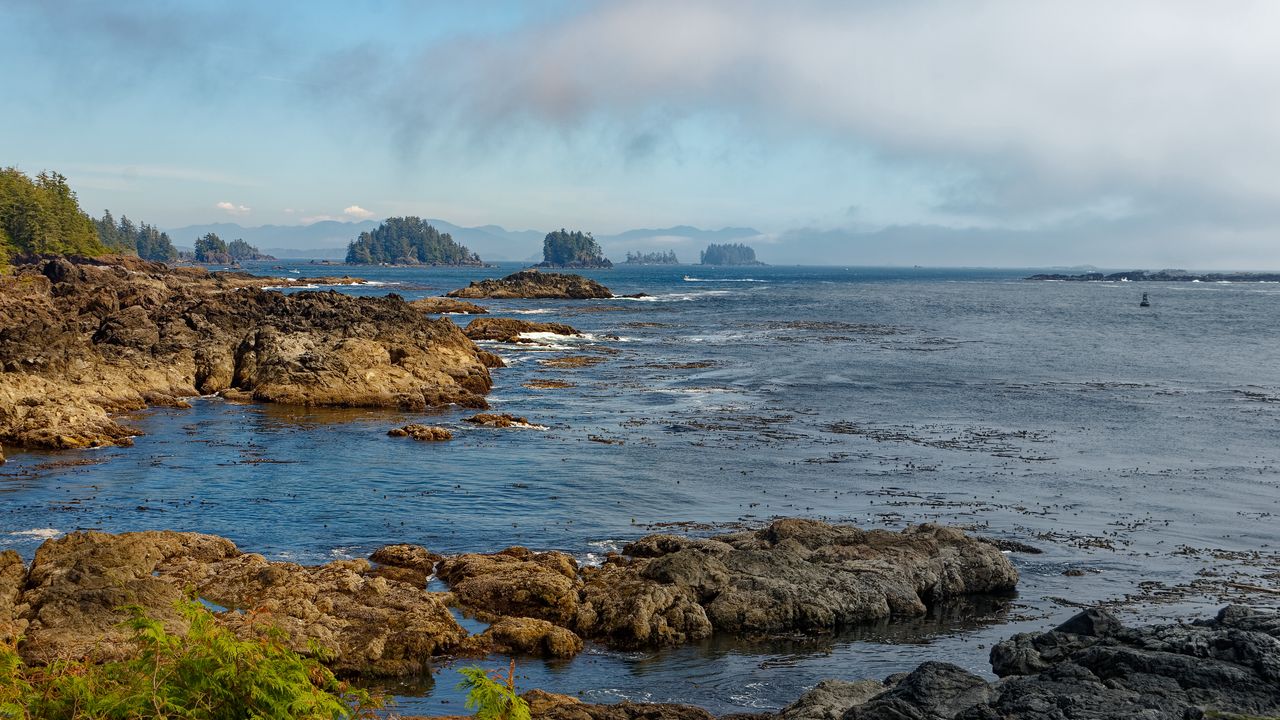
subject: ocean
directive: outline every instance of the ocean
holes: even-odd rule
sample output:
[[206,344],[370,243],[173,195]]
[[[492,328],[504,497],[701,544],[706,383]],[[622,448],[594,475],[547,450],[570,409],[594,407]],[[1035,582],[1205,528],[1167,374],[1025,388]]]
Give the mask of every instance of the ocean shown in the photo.
[[[906,268],[623,266],[584,273],[635,299],[479,301],[497,315],[567,323],[587,334],[583,339],[539,338],[535,344],[485,344],[510,364],[494,372],[492,410],[523,416],[545,429],[495,429],[466,426],[462,409],[415,413],[238,405],[215,398],[194,399],[192,409],[155,409],[130,418],[143,434],[132,447],[43,454],[6,448],[10,461],[0,468],[0,545],[30,557],[43,538],[81,528],[191,530],[227,536],[245,550],[305,564],[361,556],[386,543],[418,543],[438,552],[495,551],[510,545],[567,551],[588,564],[642,535],[660,531],[712,534],[794,515],[889,529],[939,521],[1041,550],[1011,554],[1023,577],[1017,597],[939,610],[916,622],[860,628],[832,638],[741,641],[720,638],[680,648],[624,653],[593,646],[570,662],[519,661],[518,684],[605,702],[623,700],[693,702],[717,713],[780,708],[822,678],[878,678],[939,658],[985,674],[990,645],[1016,632],[1048,629],[1086,606],[1104,602],[1132,620],[1202,617],[1234,597],[1275,608],[1280,596],[1248,592],[1247,585],[1277,586],[1280,521],[1280,284],[1031,282],[1020,279],[1034,271]],[[250,268],[265,275],[359,275],[379,284],[335,288],[341,292],[426,297],[519,268],[513,264],[490,268],[321,267],[282,260]],[[405,714],[456,714],[462,710],[454,668],[441,666],[433,681],[385,686]],[[423,421],[455,430],[452,443],[421,443],[386,436],[388,428]],[[567,356],[597,357],[596,365],[560,368],[544,361]],[[570,383],[561,389],[525,387],[540,381]],[[1146,291],[1153,307],[1137,306]]]

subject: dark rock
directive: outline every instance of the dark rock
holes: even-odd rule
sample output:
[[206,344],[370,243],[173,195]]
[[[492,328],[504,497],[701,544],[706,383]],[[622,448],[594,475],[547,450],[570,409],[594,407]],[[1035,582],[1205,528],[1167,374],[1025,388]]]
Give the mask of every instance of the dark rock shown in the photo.
[[552,299],[577,299],[612,298],[613,294],[609,289],[597,282],[578,275],[540,272],[536,270],[525,270],[500,279],[489,279],[473,282],[467,287],[448,293],[446,297],[476,299],[486,298],[503,299],[531,298]]
[[514,343],[519,342],[533,342],[520,337],[525,333],[548,333],[567,336],[580,336],[579,331],[565,324],[533,322],[507,318],[478,318],[471,321],[463,331],[471,340],[491,340]]

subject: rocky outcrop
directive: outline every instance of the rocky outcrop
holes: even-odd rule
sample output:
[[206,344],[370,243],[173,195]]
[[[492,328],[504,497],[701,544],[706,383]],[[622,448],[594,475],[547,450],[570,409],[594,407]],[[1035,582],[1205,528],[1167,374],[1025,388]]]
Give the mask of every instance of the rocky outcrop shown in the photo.
[[374,572],[380,575],[410,583],[418,587],[425,587],[428,580],[434,573],[435,564],[443,558],[421,546],[409,544],[396,544],[384,546],[375,551],[369,558],[375,565]]
[[582,639],[571,631],[545,620],[526,617],[506,617],[498,620],[480,634],[468,639],[466,650],[483,654],[527,655],[548,658],[571,658],[583,650]]
[[464,422],[485,427],[500,428],[531,428],[546,429],[543,427],[530,423],[527,418],[504,413],[500,414],[480,413],[463,419]]
[[885,691],[887,687],[885,683],[873,680],[845,681],[828,679],[820,682],[794,702],[781,710],[777,716],[779,720],[840,720],[849,709],[856,705],[860,705]]
[[420,424],[411,424],[388,431],[388,435],[394,437],[409,437],[421,441],[447,441],[453,438],[452,432],[445,428]]
[[45,448],[70,448],[129,443],[136,431],[117,422],[113,416],[152,405],[182,406],[181,397],[222,393],[234,399],[306,405],[418,409],[450,404],[483,409],[492,382],[487,369],[502,361],[484,355],[452,322],[428,318],[394,295],[376,298],[307,291],[287,295],[261,288],[276,280],[186,267],[173,269],[133,258],[111,261],[50,258],[17,265],[0,282],[0,443]]
[[603,565],[579,570],[569,556],[514,547],[492,555],[470,554],[444,560],[437,568],[440,577],[450,584],[461,607],[490,616],[521,616],[545,619],[571,629],[583,637],[624,649],[695,642],[717,631],[743,636],[788,633],[827,633],[868,621],[923,615],[928,607],[973,594],[997,593],[1012,590],[1019,576],[1007,558],[995,547],[953,529],[930,525],[916,526],[899,533],[834,525],[809,520],[783,519],[757,531],[701,539],[672,535],[650,535],[631,544]]
[[602,284],[578,275],[540,272],[536,270],[526,270],[498,279],[487,279],[470,283],[468,287],[448,292],[446,297],[475,299],[589,299],[614,297],[613,293]]
[[21,602],[21,596],[26,577],[27,570],[19,555],[11,550],[0,552],[0,644],[11,643],[21,636],[28,622],[20,617],[25,609]]
[[534,716],[540,720],[714,720],[714,716],[704,709],[689,705],[648,703],[635,703],[626,701],[616,704],[561,703]]
[[494,554],[466,554],[443,560],[437,567],[437,575],[449,585],[459,604],[464,608],[490,616],[514,616],[544,619],[566,627],[573,627],[580,609],[582,581],[578,576],[578,565],[571,556],[560,552],[535,552],[523,547],[511,547]]
[[489,310],[479,305],[454,298],[440,297],[430,297],[412,301],[408,304],[415,310],[430,314],[462,314],[477,315],[488,314]]
[[521,337],[524,333],[544,333],[567,336],[578,336],[582,334],[567,324],[534,322],[507,318],[478,318],[471,321],[464,330],[467,337],[473,340],[490,340],[513,343],[518,342],[534,342]]
[[[104,660],[131,656],[136,650],[121,622],[129,616],[124,607],[136,604],[176,633],[185,630],[185,622],[174,606],[190,590],[208,602],[228,609],[218,614],[219,622],[247,636],[269,626],[281,629],[293,649],[304,654],[321,647],[333,669],[348,674],[406,675],[424,672],[433,657],[458,649],[467,634],[451,616],[440,594],[426,592],[422,586],[373,573],[367,560],[347,560],[311,567],[267,560],[260,555],[242,553],[229,541],[215,536],[173,532],[104,533],[78,532],[45,543],[39,548],[16,603],[18,622],[26,624],[21,653],[26,661],[35,664],[89,655]],[[410,550],[389,550],[384,558],[410,563],[417,554]],[[0,590],[0,615],[8,595]],[[10,565],[5,565],[0,577],[8,581]]]

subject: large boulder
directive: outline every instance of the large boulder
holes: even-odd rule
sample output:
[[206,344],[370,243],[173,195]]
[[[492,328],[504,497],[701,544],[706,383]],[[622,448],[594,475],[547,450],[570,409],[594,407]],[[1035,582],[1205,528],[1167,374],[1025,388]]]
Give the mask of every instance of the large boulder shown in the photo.
[[502,299],[536,298],[541,299],[585,299],[614,297],[613,293],[606,287],[597,282],[578,275],[540,272],[536,270],[525,270],[499,279],[488,279],[472,282],[466,287],[447,293],[447,297],[475,299],[487,298]]
[[127,606],[140,606],[172,631],[185,631],[186,624],[174,607],[184,596],[184,585],[159,576],[160,568],[176,560],[194,563],[215,563],[240,554],[232,542],[215,536],[187,533],[151,531],[116,535],[94,532],[77,532],[44,542],[36,553],[28,575],[21,601],[26,607],[21,617],[28,623],[21,653],[29,663],[46,663],[61,658],[74,658],[92,655],[101,659],[127,658],[133,651],[131,632],[119,625],[129,617]]
[[568,628],[575,623],[581,603],[579,595],[582,584],[576,562],[570,555],[558,552],[537,552],[521,547],[512,547],[495,554],[466,554],[443,560],[437,567],[437,575],[448,584],[458,603],[467,609],[491,616],[517,616],[543,619]]
[[21,597],[27,574],[27,568],[18,554],[12,550],[0,551],[0,644],[13,642],[22,635],[27,625],[27,620],[20,618],[25,608],[22,604]]

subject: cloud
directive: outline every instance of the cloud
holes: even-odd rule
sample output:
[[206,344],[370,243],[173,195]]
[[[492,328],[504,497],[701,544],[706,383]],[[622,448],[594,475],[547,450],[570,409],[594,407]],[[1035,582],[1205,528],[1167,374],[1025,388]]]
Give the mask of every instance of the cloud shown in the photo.
[[362,220],[372,217],[374,213],[363,208],[357,205],[352,205],[347,207],[343,210],[343,214],[350,217],[358,218]]
[[217,203],[215,207],[226,212],[231,215],[236,216],[240,216],[248,214],[251,210],[249,207],[242,205],[237,205],[231,202],[226,201],[222,201]]
[[[938,183],[937,212],[971,218],[1029,221],[1103,203],[1132,205],[1136,212],[1194,215],[1223,223],[1280,222],[1280,136],[1271,120],[1280,115],[1280,93],[1269,92],[1280,55],[1273,29],[1280,25],[1280,3],[1244,0],[1229,9],[1196,0],[1149,0],[1028,3],[1022,0],[879,2],[728,0],[633,0],[589,5],[585,10],[503,34],[434,47],[393,82],[372,85],[404,134],[474,132],[500,137],[533,124],[574,130],[603,120],[623,127],[619,161],[656,151],[661,133],[654,119],[729,112],[759,137],[819,137],[863,149],[898,167],[918,167],[925,182]],[[394,70],[394,60],[383,58],[380,71]]]

